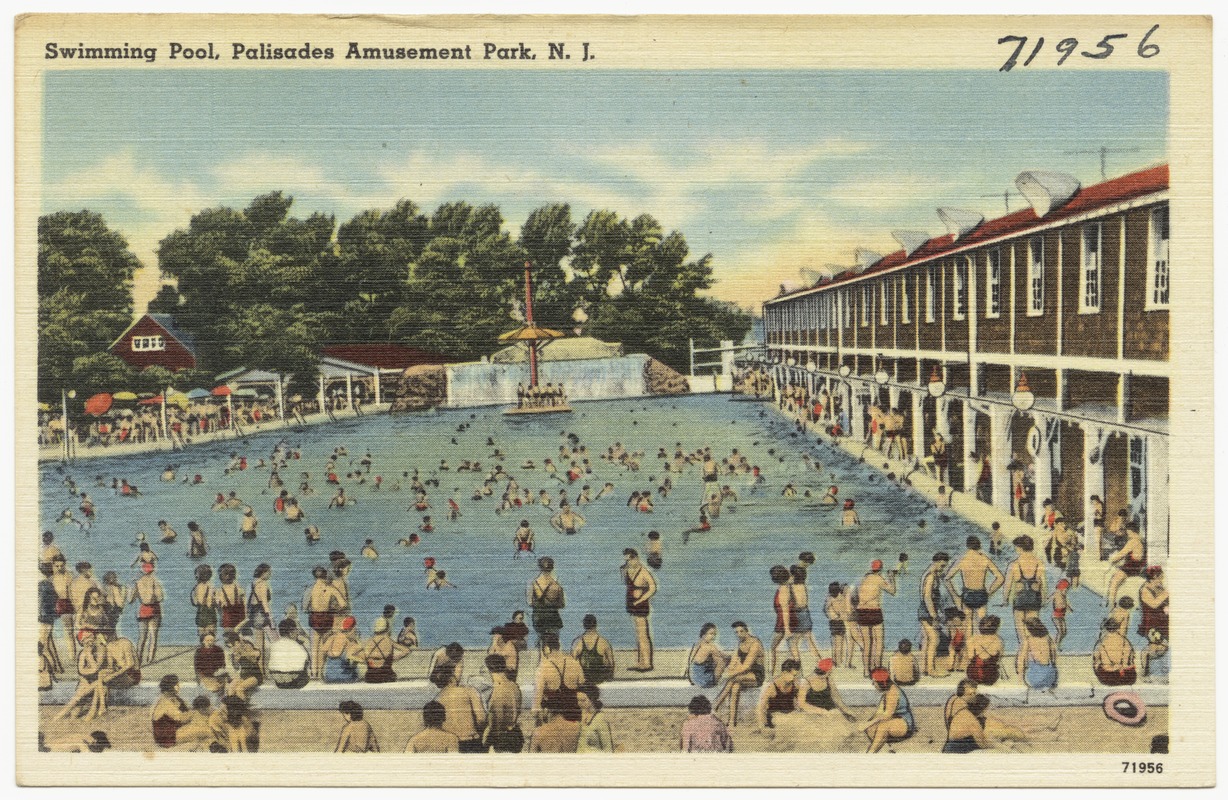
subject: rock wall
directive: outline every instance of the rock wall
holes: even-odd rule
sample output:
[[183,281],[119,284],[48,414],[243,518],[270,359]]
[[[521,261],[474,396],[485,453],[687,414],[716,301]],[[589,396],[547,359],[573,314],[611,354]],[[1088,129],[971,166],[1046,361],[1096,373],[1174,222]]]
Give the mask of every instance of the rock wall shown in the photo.
[[650,357],[644,367],[644,379],[647,390],[650,395],[669,396],[688,394],[690,390],[687,379],[682,375],[668,366]]
[[408,411],[419,411],[447,405],[447,379],[445,366],[439,365],[421,365],[408,368],[402,375],[400,386],[391,404],[391,412]]

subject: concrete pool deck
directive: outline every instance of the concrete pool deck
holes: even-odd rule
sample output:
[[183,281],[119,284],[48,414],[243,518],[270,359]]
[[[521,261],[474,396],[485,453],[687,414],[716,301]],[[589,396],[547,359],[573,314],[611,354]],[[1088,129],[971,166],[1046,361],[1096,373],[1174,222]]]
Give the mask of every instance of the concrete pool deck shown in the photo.
[[[299,690],[279,689],[267,683],[252,695],[252,708],[274,710],[334,710],[341,700],[355,700],[368,709],[388,710],[419,709],[438,692],[425,676],[433,650],[418,650],[396,663],[397,682],[382,684],[328,684],[313,682]],[[689,651],[673,649],[656,652],[656,670],[650,673],[629,672],[624,665],[634,664],[634,651],[615,650],[616,671],[612,680],[601,685],[601,702],[610,707],[645,708],[684,707],[698,693],[714,699],[719,689],[700,690],[682,676]],[[1059,685],[1053,694],[1031,693],[1026,704],[1035,707],[1099,706],[1107,695],[1119,689],[1099,685],[1092,676],[1090,655],[1058,655]],[[202,691],[193,680],[192,649],[181,646],[163,648],[164,656],[144,669],[142,683],[129,689],[111,691],[109,703],[118,706],[152,706],[159,694],[158,682],[165,674],[177,674],[181,680],[180,695],[189,701]],[[833,674],[841,696],[849,706],[862,707],[876,705],[880,694],[859,669],[840,668]],[[921,682],[905,689],[911,704],[923,706],[943,706],[964,674],[955,672],[943,677],[923,678]],[[1008,668],[1011,674],[981,691],[992,698],[996,707],[1025,705],[1026,688],[1014,674],[1013,658]],[[522,653],[519,680],[526,708],[532,706],[537,655],[532,649]],[[73,674],[66,674],[51,690],[40,694],[41,705],[61,705],[70,698],[77,685]],[[1122,690],[1135,692],[1149,706],[1168,706],[1168,685],[1141,683]],[[467,651],[464,662],[465,683],[482,674],[483,650]],[[741,714],[752,715],[759,689],[742,692]],[[812,672],[814,660],[807,651],[803,656],[803,677]]]

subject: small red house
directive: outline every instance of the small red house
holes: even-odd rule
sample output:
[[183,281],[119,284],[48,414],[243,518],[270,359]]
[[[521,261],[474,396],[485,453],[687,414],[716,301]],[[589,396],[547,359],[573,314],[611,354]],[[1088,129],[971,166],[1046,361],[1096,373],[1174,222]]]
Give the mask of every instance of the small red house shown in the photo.
[[166,314],[147,314],[138,319],[111,344],[109,352],[137,369],[143,369],[150,366],[160,366],[173,371],[196,367],[196,359],[194,341],[190,335],[176,327],[173,316]]

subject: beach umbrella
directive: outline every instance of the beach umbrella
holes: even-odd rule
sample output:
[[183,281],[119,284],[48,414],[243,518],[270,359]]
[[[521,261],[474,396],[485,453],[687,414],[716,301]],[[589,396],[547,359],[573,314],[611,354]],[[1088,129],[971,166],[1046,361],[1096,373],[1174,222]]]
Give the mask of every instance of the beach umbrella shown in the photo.
[[196,388],[191,390],[187,394],[187,398],[194,400],[206,398],[210,397],[212,393],[208,390],[203,388]]
[[179,391],[169,392],[167,396],[167,401],[170,405],[174,405],[182,410],[187,410],[189,403],[189,398],[187,394]]
[[232,395],[232,390],[227,385],[222,385],[214,388],[210,393],[214,396],[222,397]]
[[148,406],[161,405],[163,401],[161,394],[156,396],[138,401],[138,405]]
[[84,407],[85,413],[94,416],[100,416],[105,413],[111,408],[113,401],[112,395],[108,393],[100,393],[92,396],[86,400]]
[[236,390],[232,393],[234,397],[241,398],[258,398],[258,393],[255,389],[247,388]]
[[112,396],[114,401],[124,401],[128,402],[137,400],[138,398],[136,394],[130,391],[122,391],[113,394]]
[[534,325],[525,325],[514,330],[500,335],[498,340],[504,342],[546,340],[564,337],[563,332]]

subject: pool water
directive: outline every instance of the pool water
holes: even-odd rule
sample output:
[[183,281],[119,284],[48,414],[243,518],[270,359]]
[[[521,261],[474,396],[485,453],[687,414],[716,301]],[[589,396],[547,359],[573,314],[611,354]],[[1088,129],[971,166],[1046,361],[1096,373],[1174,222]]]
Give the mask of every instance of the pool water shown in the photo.
[[[194,447],[187,452],[83,460],[66,468],[56,463],[41,465],[41,526],[53,531],[70,564],[90,560],[97,578],[112,569],[127,583],[135,579],[136,532],[144,532],[159,559],[158,574],[165,587],[163,643],[195,644],[194,612],[188,600],[197,561],[188,558],[188,520],[200,522],[210,547],[204,564],[234,563],[246,588],[258,563],[270,563],[275,617],[290,603],[300,605],[316,564],[327,564],[330,550],[343,550],[354,564],[349,580],[352,603],[363,634],[389,603],[397,607],[397,619],[414,616],[424,646],[456,641],[478,647],[515,609],[527,609],[526,587],[538,573],[534,558],[513,559],[512,539],[521,517],[529,520],[536,534],[536,555],[551,555],[566,593],[563,638],[578,636],[583,615],[593,613],[615,648],[635,647],[619,570],[626,546],[645,552],[649,530],[659,531],[665,549],[651,623],[657,647],[690,647],[704,621],[715,621],[727,646],[734,640],[728,624],[742,618],[760,638],[770,639],[774,625],[772,564],[792,564],[805,549],[818,557],[808,579],[816,637],[825,649],[829,643],[821,609],[829,581],[856,583],[876,557],[892,568],[902,551],[912,557],[898,596],[883,598],[888,650],[901,638],[920,639],[916,618],[921,574],[940,548],[958,559],[968,534],[988,535],[956,515],[945,513],[837,449],[796,433],[792,424],[768,405],[711,396],[576,403],[572,414],[533,418],[505,418],[501,408],[451,410],[425,414],[369,417],[298,430],[287,428]],[[555,503],[563,483],[540,470],[545,457],[555,461],[569,434],[588,448],[592,474],[566,488],[573,502],[585,482],[595,496],[607,480],[615,485],[614,493],[578,510],[588,521],[577,536],[560,535],[548,525],[553,512],[539,505],[497,514],[502,484],[480,502],[469,499],[491,467],[498,463],[534,494],[545,488]],[[664,500],[654,491],[667,472],[656,454],[662,446],[671,457],[678,442],[687,453],[708,445],[718,460],[737,448],[766,478],[756,487],[749,476],[723,478],[740,496],[705,533],[682,534],[697,523],[703,489],[697,465],[671,477],[675,488]],[[290,524],[276,516],[268,469],[255,466],[283,439],[302,454],[281,472],[286,489],[297,496],[300,472],[308,472],[315,494],[299,497],[307,522]],[[1081,588],[1072,592],[1066,652],[1091,652],[1100,618],[1097,595]],[[413,549],[396,545],[422,523],[404,472],[416,470],[440,487],[428,487],[434,529]],[[96,502],[97,519],[86,532],[58,519],[64,509],[78,506],[63,483],[67,474]],[[254,508],[260,524],[257,540],[240,538],[240,511],[210,511],[216,494],[234,492]],[[839,511],[820,508],[817,501],[830,482],[840,486],[839,497],[856,499],[861,527],[839,528]],[[327,509],[336,488],[324,482],[327,457],[340,445],[349,451],[337,472],[353,503],[343,509]],[[645,455],[635,474],[598,457],[614,442]],[[427,590],[422,560],[429,555],[457,589]],[[632,491],[653,488],[656,511],[645,515],[626,506]],[[365,485],[344,477],[369,451],[373,464]],[[114,477],[140,486],[140,498],[117,496],[109,487]],[[203,485],[160,482],[159,475],[172,464],[179,479],[200,473]],[[1014,649],[1009,609],[997,607],[999,593],[989,611],[1003,617],[1003,639]],[[481,461],[482,472],[438,471],[441,458],[455,468],[462,460]],[[165,518],[180,536],[173,544],[160,544],[157,522]],[[225,473],[232,453],[247,457],[248,469]],[[447,521],[447,499],[454,496],[463,511],[459,521]],[[308,545],[302,532],[308,522],[320,528],[322,540]],[[371,561],[358,554],[369,537],[380,555]],[[136,627],[131,607],[120,627],[130,634]],[[796,500],[780,496],[789,481],[799,490]],[[537,470],[520,469],[525,458],[537,462]],[[804,461],[804,453],[822,464],[821,471]],[[1010,557],[997,557],[1004,570]]]

